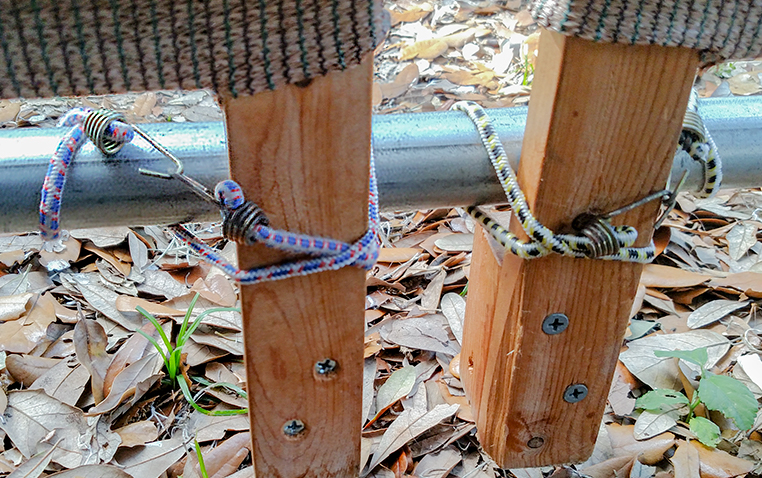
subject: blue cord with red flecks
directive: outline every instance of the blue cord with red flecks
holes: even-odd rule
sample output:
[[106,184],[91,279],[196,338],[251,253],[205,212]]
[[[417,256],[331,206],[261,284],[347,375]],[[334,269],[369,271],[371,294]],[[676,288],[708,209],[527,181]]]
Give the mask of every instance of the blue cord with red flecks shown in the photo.
[[[229,262],[215,249],[202,242],[183,225],[173,225],[169,228],[176,236],[209,263],[218,267],[235,280],[243,284],[252,284],[354,266],[369,269],[374,265],[378,256],[378,195],[371,147],[369,189],[368,230],[361,238],[351,244],[327,238],[289,232],[270,228],[264,214],[254,203],[245,200],[242,190],[238,184],[231,180],[222,181],[215,187],[215,195],[223,216],[223,229],[232,228],[235,240],[248,244],[259,243],[282,250],[315,256],[283,263],[246,270],[241,270]],[[53,156],[42,188],[40,208],[40,231],[45,241],[53,241],[59,238],[59,225],[61,202],[68,166],[86,139],[91,139],[98,145],[108,142],[119,145],[132,141],[135,135],[134,127],[119,120],[113,114],[108,118],[101,112],[83,108],[76,108],[68,113],[59,121],[58,126],[70,126]]]

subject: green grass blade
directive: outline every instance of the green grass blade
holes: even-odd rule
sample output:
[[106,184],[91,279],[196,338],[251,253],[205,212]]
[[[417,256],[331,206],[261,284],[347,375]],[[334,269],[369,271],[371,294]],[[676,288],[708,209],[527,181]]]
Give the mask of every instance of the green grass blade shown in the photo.
[[203,311],[196,319],[190,328],[187,332],[187,336],[191,335],[201,323],[201,319],[205,317],[210,314],[220,312],[241,312],[240,308],[226,307],[219,308],[214,308]]
[[194,409],[206,415],[213,416],[228,416],[239,415],[248,413],[248,409],[221,410],[211,411],[203,408],[198,405],[193,398],[187,384],[183,378],[176,381],[179,385],[185,398]]
[[194,381],[209,388],[225,388],[229,389],[238,394],[243,398],[247,399],[248,397],[247,392],[240,387],[234,384],[227,382],[212,382],[207,380],[202,377],[189,377]]
[[137,328],[136,332],[140,334],[146,338],[155,348],[160,354],[166,366],[169,370],[169,361],[163,350],[160,345],[152,336],[141,330]]
[[178,335],[178,343],[180,338],[185,336],[186,330],[193,310],[197,301],[200,296],[197,292],[191,302],[183,320],[180,331]]
[[136,310],[149,320],[159,333],[167,349],[168,350],[172,350],[171,342],[167,336],[164,332],[162,326],[154,316],[141,307],[137,305]]
[[203,478],[210,478],[206,469],[204,461],[200,446],[197,440],[194,437],[194,444],[196,452],[201,473]]

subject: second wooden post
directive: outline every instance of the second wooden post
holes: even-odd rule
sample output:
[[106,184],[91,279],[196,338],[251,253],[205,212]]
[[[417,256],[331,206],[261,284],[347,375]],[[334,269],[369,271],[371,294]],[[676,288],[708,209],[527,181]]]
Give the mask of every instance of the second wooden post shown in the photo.
[[[482,234],[476,234],[465,324],[461,372],[476,416],[478,435],[485,450],[503,467],[530,467],[585,460],[592,452],[624,332],[642,268],[640,264],[551,256],[526,262],[508,254],[500,265]],[[536,218],[556,232],[568,232],[573,219],[583,213],[606,213],[665,187],[698,61],[698,52],[684,48],[600,44],[543,30],[541,37],[518,178]],[[658,205],[654,202],[618,217],[616,223],[635,226],[640,233],[639,246],[649,242]],[[542,331],[543,320],[554,312],[568,316],[570,326],[560,334],[550,335]]]

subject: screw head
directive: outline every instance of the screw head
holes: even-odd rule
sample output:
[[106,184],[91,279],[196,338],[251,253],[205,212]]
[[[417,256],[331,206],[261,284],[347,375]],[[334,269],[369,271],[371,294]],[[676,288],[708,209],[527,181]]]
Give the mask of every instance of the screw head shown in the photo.
[[542,447],[544,444],[544,439],[541,437],[532,437],[527,443],[527,447],[535,449]]
[[304,432],[305,428],[305,424],[299,419],[293,419],[286,422],[283,426],[283,433],[290,437],[294,437]]
[[559,334],[566,330],[569,324],[569,318],[565,314],[561,313],[551,313],[543,319],[542,328],[543,332],[549,335]]
[[587,397],[588,392],[588,388],[583,384],[572,384],[566,388],[563,397],[566,402],[571,403],[576,403],[582,400]]
[[330,358],[326,358],[322,360],[315,363],[315,372],[320,375],[327,375],[336,371],[338,365],[336,361]]

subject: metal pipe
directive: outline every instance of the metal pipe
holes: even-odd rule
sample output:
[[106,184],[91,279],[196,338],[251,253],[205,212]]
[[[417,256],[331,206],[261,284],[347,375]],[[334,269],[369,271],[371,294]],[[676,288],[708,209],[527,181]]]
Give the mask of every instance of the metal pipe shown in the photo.
[[[485,203],[500,203],[505,199],[473,125],[461,112],[437,112],[378,116],[373,118],[373,137],[381,204],[384,210],[415,209]],[[70,229],[86,227],[218,220],[219,213],[179,182],[139,175],[138,168],[160,169],[167,164],[162,155],[141,139],[137,139],[113,157],[106,159],[89,143],[84,146],[69,169],[62,209],[62,227]],[[61,128],[39,129],[26,128],[0,131],[0,232],[36,231],[40,189],[50,157],[64,132]],[[762,186],[762,96],[701,100],[700,106],[703,119],[716,142],[724,163],[724,188]],[[186,174],[209,187],[228,176],[226,141],[223,123],[164,123],[141,126],[145,131],[184,161]],[[490,109],[490,115],[514,167],[518,164],[527,108]],[[677,157],[672,174],[678,177],[688,168],[687,190],[699,190],[702,179],[702,168],[693,161]]]

